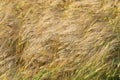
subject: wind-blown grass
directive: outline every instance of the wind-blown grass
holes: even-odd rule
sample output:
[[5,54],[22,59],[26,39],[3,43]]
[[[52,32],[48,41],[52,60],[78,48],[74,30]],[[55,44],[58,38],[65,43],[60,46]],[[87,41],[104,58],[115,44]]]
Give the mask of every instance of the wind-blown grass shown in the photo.
[[0,80],[120,80],[120,0],[0,0]]

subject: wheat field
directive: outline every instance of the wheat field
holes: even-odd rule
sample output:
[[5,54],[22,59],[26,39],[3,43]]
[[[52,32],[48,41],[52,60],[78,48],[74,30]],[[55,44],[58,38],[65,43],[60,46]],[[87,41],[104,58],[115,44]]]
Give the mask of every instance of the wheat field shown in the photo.
[[120,80],[120,0],[0,0],[0,80]]

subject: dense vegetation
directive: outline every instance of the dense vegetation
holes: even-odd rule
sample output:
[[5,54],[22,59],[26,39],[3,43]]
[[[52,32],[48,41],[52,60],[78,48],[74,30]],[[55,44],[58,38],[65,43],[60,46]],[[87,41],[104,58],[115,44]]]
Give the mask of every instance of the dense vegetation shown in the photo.
[[120,80],[120,0],[0,0],[0,80]]

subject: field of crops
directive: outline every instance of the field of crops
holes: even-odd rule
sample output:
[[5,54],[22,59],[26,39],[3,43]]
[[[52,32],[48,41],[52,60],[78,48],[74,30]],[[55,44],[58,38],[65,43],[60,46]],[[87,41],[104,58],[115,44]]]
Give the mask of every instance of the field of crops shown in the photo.
[[0,0],[0,80],[120,80],[120,0]]

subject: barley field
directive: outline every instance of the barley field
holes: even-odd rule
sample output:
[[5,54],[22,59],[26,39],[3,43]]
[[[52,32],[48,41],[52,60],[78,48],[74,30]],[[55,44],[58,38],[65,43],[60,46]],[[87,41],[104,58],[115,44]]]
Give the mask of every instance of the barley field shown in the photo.
[[0,0],[0,80],[120,80],[120,0]]

